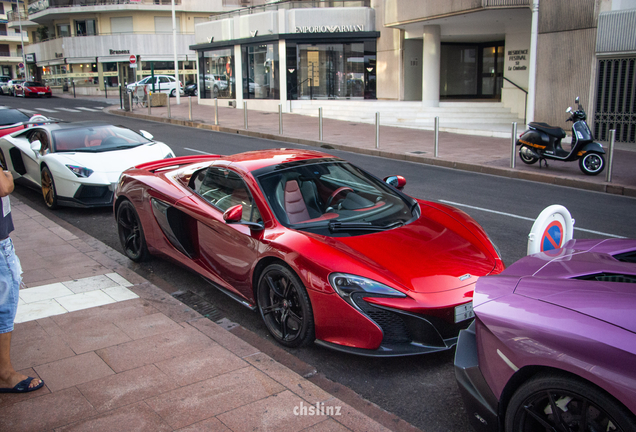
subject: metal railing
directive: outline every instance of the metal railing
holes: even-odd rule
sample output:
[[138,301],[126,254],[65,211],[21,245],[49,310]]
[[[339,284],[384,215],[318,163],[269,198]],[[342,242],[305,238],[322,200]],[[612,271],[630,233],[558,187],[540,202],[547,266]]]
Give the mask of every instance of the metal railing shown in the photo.
[[[233,11],[216,15],[210,17],[210,20],[216,20],[225,19],[237,16],[247,15],[269,11],[275,11],[281,9],[319,8],[354,7],[370,7],[371,0],[354,0],[350,1],[334,0],[289,0],[276,3],[246,7]],[[242,2],[239,0],[238,5],[236,1],[228,2],[227,6],[244,6],[249,2]],[[226,7],[226,0],[222,3]]]
[[508,82],[514,86],[518,89],[525,93],[524,112],[524,124],[526,124],[527,114],[527,103],[528,91],[524,89],[518,85],[507,78],[503,77],[504,80]]
[[[37,0],[29,2],[28,10],[29,14],[34,14],[45,10],[49,8],[59,8],[76,7],[97,6],[120,5],[154,5],[171,6],[171,0]],[[175,5],[181,5],[182,1],[180,0],[175,0]]]

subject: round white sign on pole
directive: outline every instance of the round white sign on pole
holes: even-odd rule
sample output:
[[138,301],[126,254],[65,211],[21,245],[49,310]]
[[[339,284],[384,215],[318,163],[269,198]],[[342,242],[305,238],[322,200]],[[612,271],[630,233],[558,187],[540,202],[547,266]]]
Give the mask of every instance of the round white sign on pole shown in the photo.
[[551,205],[542,211],[535,221],[528,237],[527,255],[548,251],[560,248],[573,237],[573,229],[574,221],[569,212],[564,206],[558,205]]

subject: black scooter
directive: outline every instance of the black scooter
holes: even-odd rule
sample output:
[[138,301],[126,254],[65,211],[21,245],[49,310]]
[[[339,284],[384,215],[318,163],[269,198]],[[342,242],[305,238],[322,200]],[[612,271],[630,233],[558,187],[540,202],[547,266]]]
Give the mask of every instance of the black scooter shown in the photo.
[[540,168],[542,160],[548,166],[547,159],[552,159],[564,161],[573,161],[578,159],[580,168],[585,175],[596,175],[602,172],[605,167],[605,161],[603,156],[605,152],[601,144],[596,142],[586,122],[586,114],[581,106],[577,97],[575,101],[578,107],[575,112],[570,107],[565,111],[571,115],[566,121],[573,121],[571,147],[569,151],[562,148],[561,140],[566,137],[565,131],[559,127],[554,127],[542,122],[530,122],[527,129],[516,142],[519,147],[519,155],[522,161],[527,164],[533,164],[539,161]]

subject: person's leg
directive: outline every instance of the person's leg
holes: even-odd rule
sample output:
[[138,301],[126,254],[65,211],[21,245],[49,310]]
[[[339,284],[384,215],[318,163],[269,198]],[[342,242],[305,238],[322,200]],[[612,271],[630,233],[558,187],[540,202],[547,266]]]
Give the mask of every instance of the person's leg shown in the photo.
[[[0,389],[13,388],[15,385],[28,378],[28,377],[15,371],[12,365],[10,357],[11,338],[12,334],[19,296],[19,289],[21,282],[21,271],[19,261],[14,252],[12,243],[9,238],[0,242]],[[29,383],[29,388],[37,387],[42,380],[34,379]]]

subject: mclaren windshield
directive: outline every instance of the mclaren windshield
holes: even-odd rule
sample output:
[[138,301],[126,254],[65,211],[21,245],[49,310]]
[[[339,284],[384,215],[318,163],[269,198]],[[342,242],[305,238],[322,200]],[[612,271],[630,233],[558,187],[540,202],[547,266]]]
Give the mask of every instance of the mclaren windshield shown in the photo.
[[400,227],[416,219],[420,215],[416,201],[400,193],[377,178],[346,162],[337,160],[317,163],[307,163],[283,165],[256,176],[267,199],[278,220],[287,227],[330,236],[358,235]]

